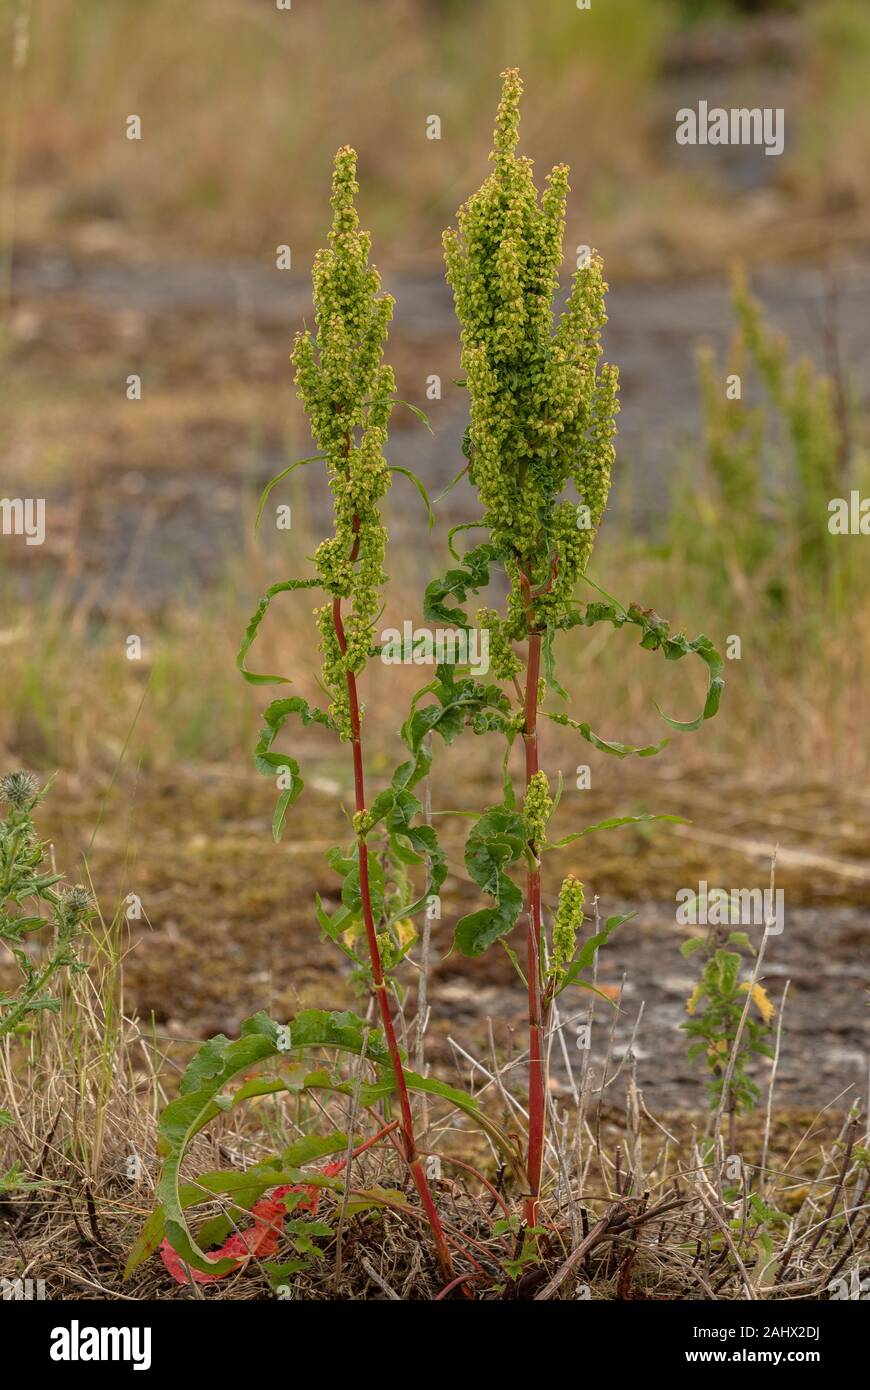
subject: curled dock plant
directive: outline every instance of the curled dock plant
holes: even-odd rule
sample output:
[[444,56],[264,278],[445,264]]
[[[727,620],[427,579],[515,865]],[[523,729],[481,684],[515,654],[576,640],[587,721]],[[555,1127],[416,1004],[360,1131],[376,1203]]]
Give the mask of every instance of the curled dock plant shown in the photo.
[[[547,836],[555,798],[538,750],[541,716],[571,728],[600,751],[621,757],[656,754],[668,742],[641,747],[601,739],[586,723],[544,708],[548,695],[567,697],[556,676],[555,638],[572,629],[601,622],[641,628],[641,645],[674,660],[691,653],[700,657],[709,671],[705,708],[694,721],[667,721],[680,730],[694,729],[717,711],[722,685],[722,660],[706,636],[690,642],[649,609],[624,605],[605,593],[585,604],[577,600],[609,494],[618,408],[618,370],[601,360],[606,288],[601,259],[592,251],[576,271],[564,310],[557,320],[553,307],[562,263],[568,168],[556,166],[539,197],[529,159],[517,154],[521,81],[516,69],[505,72],[496,122],[491,174],[459,211],[457,229],[444,233],[446,268],[462,330],[462,358],[471,416],[465,439],[468,475],[482,506],[481,517],[467,525],[483,527],[487,537],[427,590],[425,616],[431,621],[469,627],[471,619],[460,606],[501,571],[508,590],[504,610],[479,608],[475,621],[488,631],[495,688],[466,683],[466,724],[477,734],[499,731],[506,739],[504,802],[486,810],[470,831],[465,860],[471,876],[493,903],[457,922],[455,944],[472,957],[509,936],[525,907],[526,939],[525,964],[507,947],[527,989],[529,1032],[529,1107],[527,1223],[535,1224],[542,1178],[547,1088],[546,1039],[553,999],[567,984],[582,983],[581,972],[622,919],[614,918],[594,937],[582,944],[583,886],[573,875],[563,881],[549,943],[542,912],[542,855],[556,845]],[[518,738],[524,747],[524,790],[518,803],[509,775],[508,754]],[[445,705],[456,683],[453,674],[440,671],[436,698]],[[507,872],[512,866],[525,867],[525,895]],[[625,817],[577,833],[624,823]]]

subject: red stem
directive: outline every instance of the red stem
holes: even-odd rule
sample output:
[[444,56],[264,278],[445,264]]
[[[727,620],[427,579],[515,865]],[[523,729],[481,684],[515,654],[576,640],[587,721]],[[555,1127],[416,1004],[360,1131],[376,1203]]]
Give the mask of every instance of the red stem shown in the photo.
[[[541,950],[542,928],[541,903],[541,872],[536,845],[530,844],[533,861],[528,870],[526,903],[527,921],[527,962],[529,1041],[529,1109],[528,1156],[529,1194],[525,1201],[524,1214],[527,1225],[535,1226],[542,1174],[545,1130],[546,1070],[544,1038],[546,1022],[542,991]],[[541,635],[530,630],[529,636],[523,734],[525,749],[526,789],[539,769],[537,726],[538,687],[540,676]]]
[[[400,1109],[404,1154],[431,1229],[443,1275],[449,1282],[455,1278],[454,1267],[445,1236],[417,1150],[411,1106],[385,982],[371,902],[367,844],[363,833],[358,836],[360,891],[366,935],[371,961],[374,989],[393,1069]],[[366,810],[359,707],[355,674],[349,670],[346,675],[351,725],[356,811],[362,812]],[[333,621],[339,648],[344,656],[347,646],[341,613],[341,600],[337,595],[333,600]],[[350,560],[358,558],[359,542],[358,536]],[[354,529],[358,531],[359,519],[354,518]]]

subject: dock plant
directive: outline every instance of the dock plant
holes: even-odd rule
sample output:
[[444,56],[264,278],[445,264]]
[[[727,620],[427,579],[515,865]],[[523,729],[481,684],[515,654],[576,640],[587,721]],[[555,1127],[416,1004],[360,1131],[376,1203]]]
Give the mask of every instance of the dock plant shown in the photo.
[[[591,250],[574,275],[565,307],[557,319],[553,302],[559,288],[569,171],[563,164],[553,168],[539,197],[530,159],[517,154],[521,81],[516,69],[504,73],[489,176],[458,214],[458,227],[444,233],[446,268],[462,330],[462,366],[471,410],[465,445],[468,477],[480,501],[481,517],[453,529],[457,531],[481,528],[486,537],[427,590],[424,616],[431,622],[468,627],[471,619],[460,605],[500,573],[507,595],[503,611],[479,608],[475,621],[488,630],[495,688],[464,681],[468,725],[477,735],[497,731],[506,739],[503,803],[487,809],[469,832],[466,854],[467,871],[493,903],[456,923],[455,944],[465,955],[478,956],[497,940],[506,946],[527,991],[529,1039],[529,1102],[527,1224],[535,1226],[542,1179],[547,1091],[547,1035],[554,999],[571,984],[587,984],[581,973],[623,918],[614,917],[583,943],[584,887],[572,874],[561,885],[548,939],[542,906],[542,856],[593,830],[613,827],[637,817],[619,818],[552,841],[548,829],[558,795],[541,761],[539,738],[542,717],[570,728],[600,751],[617,757],[654,755],[668,742],[641,747],[606,740],[560,710],[545,708],[550,697],[568,699],[556,676],[556,639],[599,622],[639,627],[642,646],[673,660],[696,653],[709,669],[704,711],[693,721],[666,721],[687,732],[717,712],[722,686],[722,660],[705,635],[689,641],[651,610],[622,604],[599,589],[589,603],[577,600],[610,490],[618,407],[618,370],[601,360],[606,289],[601,258]],[[520,739],[525,753],[522,796],[514,794],[509,762],[512,745]],[[523,912],[526,926],[524,966],[506,940]],[[442,668],[435,693],[442,704],[452,701],[453,673]],[[526,866],[524,894],[506,871],[513,865]]]
[[[312,272],[316,330],[298,333],[292,353],[298,389],[327,473],[333,501],[334,531],[315,552],[316,578],[275,585],[264,602],[283,589],[317,587],[327,598],[316,614],[322,662],[321,683],[331,696],[328,711],[313,710],[297,697],[276,701],[267,711],[256,759],[262,771],[289,779],[279,798],[274,827],[278,836],[285,812],[303,789],[298,763],[273,749],[274,740],[290,716],[325,725],[349,746],[355,784],[354,841],[346,853],[334,850],[329,862],[342,876],[342,908],[332,920],[318,903],[322,930],[352,959],[357,979],[365,982],[374,994],[395,1084],[404,1156],[427,1217],[443,1274],[453,1277],[452,1260],[418,1152],[409,1092],[393,1016],[393,989],[388,974],[408,950],[392,928],[424,905],[393,901],[387,913],[385,861],[397,867],[436,851],[435,839],[428,827],[411,825],[421,807],[410,791],[412,765],[401,771],[390,793],[367,805],[362,738],[363,716],[357,683],[375,649],[374,624],[381,608],[386,534],[378,508],[391,483],[391,472],[384,455],[390,413],[395,402],[395,374],[381,358],[395,301],[380,291],[380,276],[369,260],[370,238],[360,228],[354,200],[357,192],[355,151],[346,146],[336,155],[332,191],[333,220],[328,247],[317,253]],[[388,834],[383,856],[370,854],[369,836],[382,821]],[[244,672],[244,655],[265,609],[262,604],[243,645],[240,664]],[[367,959],[357,951],[361,935]]]
[[[549,827],[560,796],[542,764],[538,734],[543,718],[570,728],[600,751],[620,757],[656,754],[667,742],[642,747],[608,741],[547,702],[568,697],[556,675],[556,639],[599,622],[638,628],[642,646],[674,660],[693,653],[708,667],[708,692],[701,715],[673,727],[694,730],[719,707],[722,661],[706,636],[689,641],[649,609],[622,604],[589,581],[586,570],[610,486],[617,407],[617,370],[600,361],[606,287],[600,258],[593,254],[578,271],[558,323],[552,310],[560,273],[569,171],[557,166],[539,199],[528,160],[517,155],[520,79],[508,71],[498,113],[492,173],[445,237],[447,270],[462,327],[462,360],[471,408],[464,450],[482,514],[447,535],[456,566],[427,586],[422,611],[435,628],[472,629],[463,604],[496,580],[507,596],[502,610],[481,606],[474,621],[490,635],[491,674],[483,681],[469,665],[436,657],[435,676],[414,697],[401,729],[404,759],[372,799],[367,790],[360,683],[369,662],[381,652],[374,629],[383,605],[386,534],[379,509],[396,472],[411,479],[433,513],[420,480],[384,458],[389,420],[397,400],[392,369],[382,359],[394,301],[384,294],[356,213],[356,156],[346,147],[335,158],[330,239],[313,266],[315,324],[297,335],[292,354],[299,393],[319,452],[289,465],[263,492],[303,465],[323,464],[333,500],[334,530],[315,550],[312,574],[278,581],[265,593],[244,634],[236,664],[247,682],[262,687],[287,679],[249,669],[250,649],[276,596],[317,590],[324,598],[315,613],[327,709],[314,708],[300,695],[281,696],[267,707],[255,751],[255,766],[278,787],[272,827],[276,842],[305,786],[298,758],[277,745],[294,724],[323,726],[347,749],[353,772],[352,841],[327,856],[340,881],[340,906],[315,902],[320,932],[347,958],[351,980],[379,1021],[347,1011],[308,1010],[283,1023],[259,1014],[243,1023],[240,1038],[212,1037],[196,1055],[159,1122],[159,1147],[165,1159],[155,1207],[130,1255],[128,1273],[161,1246],[174,1277],[229,1275],[256,1248],[275,1248],[271,1227],[314,1186],[342,1190],[341,1163],[312,1174],[305,1165],[315,1158],[352,1152],[356,1135],[311,1135],[243,1172],[221,1169],[183,1183],[181,1166],[193,1139],[217,1115],[264,1094],[325,1091],[376,1113],[381,1134],[395,1134],[419,1200],[413,1216],[427,1223],[446,1293],[487,1275],[450,1232],[449,1242],[420,1159],[411,1094],[441,1098],[481,1129],[524,1206],[507,1220],[506,1239],[521,1237],[521,1264],[535,1259],[544,1167],[548,1032],[557,995],[575,985],[596,989],[584,976],[623,916],[612,916],[584,940],[584,883],[572,873],[562,879],[553,920],[544,919],[543,857],[589,833],[657,816],[617,817],[553,840]],[[398,971],[417,939],[413,921],[437,897],[446,877],[446,856],[414,790],[429,773],[436,734],[448,746],[469,731],[504,741],[502,802],[473,817],[464,852],[467,872],[489,902],[455,923],[455,946],[473,958],[500,941],[510,956],[526,990],[529,1034],[528,1144],[503,1131],[472,1096],[409,1069],[397,1038]],[[235,1242],[233,1217],[224,1213],[192,1235],[186,1211],[212,1194],[256,1219]],[[359,1059],[356,1083],[323,1069],[306,1072],[303,1056],[312,1049],[345,1051]],[[481,527],[486,538],[460,557],[454,534]],[[514,790],[511,753],[521,741],[524,752],[522,791]],[[285,1227],[298,1249],[317,1233],[296,1220]],[[525,918],[525,961],[507,940]],[[451,1245],[472,1267],[456,1276]],[[375,1070],[376,1082],[362,1084],[362,1064]],[[596,591],[591,602],[577,597],[584,582]],[[510,874],[525,869],[524,887]]]
[[[247,667],[248,651],[273,600],[282,593],[317,590],[326,600],[314,611],[322,666],[320,681],[330,700],[324,711],[295,695],[271,702],[255,750],[255,766],[276,783],[278,794],[272,828],[277,842],[305,784],[298,759],[274,746],[290,720],[326,728],[346,747],[354,776],[353,843],[332,850],[328,861],[339,876],[341,906],[331,917],[318,897],[316,911],[321,931],[349,960],[357,990],[375,1000],[380,1028],[349,1012],[310,1010],[283,1024],[260,1014],[244,1023],[240,1040],[213,1038],[190,1064],[178,1101],[169,1103],[161,1118],[161,1148],[165,1156],[158,1207],[130,1256],[130,1272],[164,1240],[184,1265],[203,1274],[222,1276],[238,1268],[238,1261],[219,1253],[210,1257],[190,1233],[184,1210],[190,1199],[178,1171],[191,1138],[217,1113],[220,1092],[239,1072],[267,1059],[285,1060],[316,1047],[349,1051],[377,1069],[379,1082],[356,1097],[371,1108],[395,1099],[402,1154],[428,1224],[441,1273],[448,1282],[455,1278],[452,1257],[419,1154],[410,1095],[412,1089],[441,1093],[491,1130],[468,1096],[406,1070],[393,1016],[399,992],[394,975],[415,938],[410,923],[444,879],[444,860],[431,827],[415,823],[422,808],[412,789],[427,770],[425,750],[397,768],[389,788],[368,802],[363,753],[364,712],[358,682],[376,649],[374,625],[381,608],[386,534],[379,510],[393,473],[384,456],[390,412],[396,402],[393,370],[381,360],[394,304],[369,260],[370,239],[358,226],[355,152],[346,146],[336,154],[332,190],[333,219],[327,247],[317,253],[312,270],[315,328],[298,333],[291,353],[298,388],[319,453],[293,464],[269,484],[263,500],[275,484],[301,464],[324,464],[333,503],[334,531],[315,550],[313,575],[280,581],[269,588],[245,632],[236,664],[247,681],[258,686],[284,682],[281,676],[255,673]],[[249,1175],[222,1173],[200,1176],[198,1187],[231,1195],[236,1205],[252,1211],[268,1189],[309,1183],[295,1145]],[[239,1087],[229,1104],[287,1086],[286,1079],[268,1078]],[[342,1085],[314,1072],[310,1086],[343,1094]],[[417,897],[411,877],[415,864],[428,874],[428,887]],[[344,1151],[348,1137],[335,1134],[318,1153]],[[227,1235],[212,1225],[205,1228],[212,1242]]]

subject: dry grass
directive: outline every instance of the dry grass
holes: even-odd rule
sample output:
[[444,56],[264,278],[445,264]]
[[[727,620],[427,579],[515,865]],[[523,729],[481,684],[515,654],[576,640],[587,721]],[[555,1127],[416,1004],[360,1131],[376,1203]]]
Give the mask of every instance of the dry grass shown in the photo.
[[[423,1151],[441,1155],[434,1187],[464,1285],[484,1299],[820,1299],[837,1276],[848,1280],[868,1225],[866,1137],[863,1121],[832,1106],[815,1115],[780,1115],[771,1103],[766,1120],[742,1121],[734,1138],[744,1165],[738,1177],[724,1178],[712,1155],[710,1119],[696,1113],[654,1118],[637,1086],[631,1051],[619,1062],[608,1053],[577,1075],[577,1104],[552,1109],[539,1262],[508,1277],[504,1264],[520,1256],[522,1233],[496,1225],[518,1208],[519,1186],[476,1132],[436,1101],[421,1122]],[[156,1111],[175,1090],[184,1043],[160,1044],[123,1010],[123,951],[117,929],[100,925],[89,940],[92,970],[69,983],[60,1015],[43,1017],[27,1044],[5,1043],[0,1070],[13,1121],[0,1132],[0,1172],[19,1164],[0,1194],[0,1265],[6,1278],[45,1279],[49,1297],[83,1299],[274,1298],[267,1272],[255,1257],[224,1281],[205,1286],[178,1285],[154,1256],[124,1283],[123,1265],[154,1196]],[[287,1277],[284,1296],[306,1299],[432,1299],[442,1293],[415,1211],[407,1205],[402,1164],[388,1138],[355,1161],[345,1185],[352,1196],[374,1198],[380,1207],[342,1220],[343,1184],[322,1191],[320,1214],[333,1229],[310,1268]],[[244,1169],[305,1134],[331,1132],[337,1127],[370,1136],[383,1120],[364,1120],[352,1100],[327,1105],[287,1093],[215,1120],[192,1147],[187,1170]],[[476,1097],[492,1117],[523,1133],[523,1059],[493,1056],[473,1063]],[[241,1232],[251,1223],[247,1211],[224,1207]],[[222,1209],[205,1195],[197,1220]],[[627,1080],[625,1103],[616,1103],[616,1081]],[[342,1070],[353,1081],[359,1063]]]
[[[194,602],[182,595],[157,614],[137,606],[134,578],[117,584],[109,610],[102,597],[103,580],[80,572],[81,547],[70,537],[68,574],[44,600],[16,603],[12,576],[7,581],[7,621],[0,629],[0,751],[4,765],[19,760],[39,769],[110,770],[129,741],[128,758],[154,770],[170,768],[180,759],[249,765],[257,716],[269,700],[241,680],[233,667],[240,636],[260,597],[283,563],[269,546],[242,535],[236,557],[228,557],[221,581]],[[790,616],[765,618],[763,600],[748,584],[734,585],[611,536],[596,551],[596,579],[627,602],[640,599],[692,636],[704,630],[724,652],[731,634],[741,637],[742,658],[726,662],[725,716],[714,720],[695,736],[674,735],[664,757],[672,771],[742,766],[748,775],[807,780],[806,749],[812,748],[812,777],[861,785],[870,748],[862,734],[861,695],[870,682],[870,595],[857,586],[851,603],[822,621],[817,600],[812,626],[796,581]],[[602,737],[641,743],[668,736],[654,702],[677,718],[691,718],[703,704],[704,673],[699,662],[668,663],[639,649],[631,631],[604,626],[577,630],[565,641],[559,678],[576,693],[568,712],[589,722]],[[316,703],[323,700],[311,664],[312,602],[305,594],[276,601],[251,656],[253,668],[292,675],[295,692]],[[380,760],[399,761],[397,729],[413,693],[427,679],[426,668],[372,664],[363,683],[372,750]],[[422,585],[447,565],[443,555],[422,543],[414,555],[394,551],[390,567],[394,585],[382,626],[421,621]],[[585,745],[551,725],[546,738],[557,766],[601,760]],[[127,660],[127,636],[142,636],[142,660]],[[314,550],[294,531],[294,555]],[[135,572],[137,545],[128,557]]]
[[[521,0],[442,0],[424,5],[418,0],[325,0],[284,12],[232,0],[212,0],[208,22],[166,0],[147,5],[54,0],[32,7],[29,61],[16,76],[4,181],[16,182],[14,222],[25,244],[51,234],[92,246],[119,242],[152,255],[156,242],[198,253],[237,251],[268,258],[286,240],[301,257],[313,250],[303,229],[316,227],[325,186],[299,172],[327,168],[335,148],[351,139],[360,152],[361,177],[373,194],[375,240],[419,264],[437,257],[440,231],[487,153],[493,90],[500,68],[518,63],[536,96],[526,116],[530,147],[543,166],[566,157],[583,194],[584,232],[627,270],[719,262],[732,252],[737,224],[787,253],[839,236],[859,235],[868,200],[865,104],[867,23],[860,0],[806,6],[806,18],[784,22],[774,61],[755,66],[765,47],[765,22],[736,21],[722,44],[735,104],[741,104],[744,68],[761,84],[786,87],[790,127],[788,151],[772,188],[737,195],[716,172],[708,177],[673,160],[672,119],[685,87],[672,86],[685,49],[671,44],[692,5],[615,0],[583,13],[558,0],[532,7]],[[6,0],[0,15],[3,52],[11,56],[16,12],[29,9],[22,0]],[[721,29],[700,45],[698,80],[718,88],[722,69],[704,67],[703,54],[717,51]],[[143,117],[143,139],[133,144],[123,134],[131,113]],[[426,140],[426,120],[434,112],[444,123],[441,140]]]

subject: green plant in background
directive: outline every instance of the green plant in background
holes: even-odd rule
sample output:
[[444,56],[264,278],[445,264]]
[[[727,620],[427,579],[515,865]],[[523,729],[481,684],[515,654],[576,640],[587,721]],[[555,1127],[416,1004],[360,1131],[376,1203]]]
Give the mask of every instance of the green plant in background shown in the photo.
[[[711,1109],[720,1109],[728,1116],[730,1131],[729,1148],[733,1153],[734,1143],[733,1130],[735,1117],[750,1112],[759,1101],[760,1091],[746,1069],[753,1058],[773,1056],[767,1041],[775,1009],[761,983],[741,979],[742,951],[754,953],[747,934],[722,925],[712,925],[705,936],[694,936],[682,944],[681,951],[686,958],[702,951],[703,964],[700,977],[686,1004],[689,1017],[681,1026],[690,1038],[688,1054],[691,1061],[703,1056],[709,1073],[708,1094]],[[741,1029],[748,992],[755,1012],[749,1012]],[[729,1078],[728,1073],[732,1051],[735,1055]],[[722,1095],[727,1081],[728,1093]]]
[[[94,912],[90,894],[82,887],[58,888],[63,876],[46,870],[47,845],[38,839],[32,814],[45,794],[28,773],[18,771],[0,779],[0,802],[5,802],[8,808],[4,819],[0,820],[0,940],[10,951],[22,979],[15,993],[0,992],[0,1037],[21,1031],[32,1017],[42,1011],[57,1012],[61,1003],[50,987],[61,972],[85,970],[74,949],[82,927]],[[39,956],[31,952],[31,943],[53,926],[53,940]],[[39,913],[41,903],[49,907],[50,917]]]
[[[605,291],[601,260],[595,254],[576,272],[564,312],[555,324],[552,300],[558,289],[568,185],[567,167],[554,167],[539,200],[530,160],[517,155],[521,82],[517,70],[504,72],[490,177],[459,212],[458,229],[444,233],[446,267],[462,329],[462,361],[472,416],[466,436],[467,473],[483,507],[481,518],[453,529],[457,531],[481,527],[489,536],[426,591],[426,620],[468,628],[469,618],[457,604],[489,584],[492,570],[502,572],[508,588],[504,613],[482,607],[476,619],[489,632],[495,685],[483,686],[442,667],[430,688],[438,702],[413,714],[452,739],[463,723],[479,734],[496,731],[506,738],[503,803],[486,811],[468,834],[467,872],[494,903],[459,920],[454,942],[466,955],[478,956],[497,940],[505,944],[527,991],[529,1028],[529,1107],[527,1225],[536,1225],[545,1143],[546,1040],[553,999],[567,984],[582,984],[581,973],[621,918],[580,946],[584,889],[573,876],[563,881],[549,943],[542,908],[542,855],[590,832],[645,817],[619,818],[552,842],[547,827],[555,806],[549,779],[539,763],[539,716],[572,728],[599,750],[618,756],[655,754],[664,744],[641,748],[603,740],[587,724],[543,707],[550,695],[568,699],[556,676],[556,634],[601,622],[640,627],[641,645],[673,659],[696,653],[708,667],[708,693],[703,713],[690,722],[667,721],[680,730],[694,729],[717,711],[723,683],[721,659],[706,636],[689,642],[651,611],[609,597],[583,604],[576,599],[606,505],[614,456],[617,371],[600,361]],[[508,768],[511,748],[521,738],[525,754],[524,794],[518,805]],[[525,968],[505,941],[526,906]],[[525,896],[506,870],[525,865]]]
[[[723,566],[739,584],[760,576],[773,611],[778,613],[789,600],[786,581],[790,573],[801,576],[793,599],[803,607],[807,586],[830,595],[847,574],[842,541],[829,531],[831,499],[848,494],[848,404],[844,387],[818,371],[808,358],[793,359],[786,336],[772,333],[765,323],[762,308],[750,291],[742,271],[733,277],[732,300],[737,326],[726,363],[718,364],[709,348],[699,354],[708,491],[700,496],[694,480],[676,509],[675,526],[692,558],[720,576]],[[726,380],[740,378],[740,396],[726,393]],[[761,397],[755,405],[746,401],[753,382],[752,373]]]

